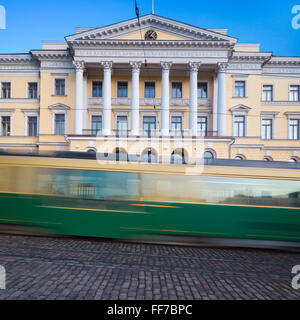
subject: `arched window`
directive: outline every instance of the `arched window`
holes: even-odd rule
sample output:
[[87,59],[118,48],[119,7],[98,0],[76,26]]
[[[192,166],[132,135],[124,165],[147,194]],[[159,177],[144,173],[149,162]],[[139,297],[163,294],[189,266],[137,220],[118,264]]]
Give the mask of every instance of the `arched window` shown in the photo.
[[147,148],[142,154],[141,158],[141,162],[148,163],[157,163],[158,161],[158,159],[157,154],[155,150],[151,148]]
[[88,152],[86,153],[92,154],[96,154],[96,150],[94,149],[90,149],[86,151]]
[[246,157],[243,155],[239,154],[235,156],[234,160],[246,160]]
[[177,149],[172,153],[171,158],[171,164],[186,164],[185,158],[186,154],[185,156],[185,150],[183,149]]
[[128,155],[125,149],[121,148],[116,148],[114,152],[116,156],[116,161],[119,162],[119,161],[123,162],[127,162],[128,160]]
[[289,162],[295,163],[296,161],[296,163],[299,162],[300,162],[300,159],[297,157],[291,157],[289,160]]
[[215,159],[216,157],[216,152],[215,154],[214,150],[210,149],[211,150],[206,150],[204,153],[204,159]]
[[263,158],[263,161],[270,162],[274,160],[271,158],[271,157],[267,156]]

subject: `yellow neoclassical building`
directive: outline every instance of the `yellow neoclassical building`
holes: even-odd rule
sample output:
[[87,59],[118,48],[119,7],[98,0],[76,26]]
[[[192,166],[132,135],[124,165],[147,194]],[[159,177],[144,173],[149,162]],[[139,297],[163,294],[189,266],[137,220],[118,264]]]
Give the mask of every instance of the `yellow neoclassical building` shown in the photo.
[[257,160],[300,161],[300,57],[276,57],[270,52],[260,52],[260,45],[239,43],[237,39],[228,35],[226,29],[204,29],[156,15],[150,14],[142,17],[95,29],[79,28],[75,34],[65,37],[65,42],[43,42],[41,50],[33,50],[26,54],[0,54],[0,115],[1,121],[0,150],[38,152],[53,150],[89,152],[99,150],[103,144],[113,141],[115,148],[106,152],[127,151],[125,147],[135,143],[134,153],[140,157],[146,152],[157,156],[162,141],[170,141],[170,157],[177,149],[185,152],[184,145],[200,140],[205,142],[205,157]]

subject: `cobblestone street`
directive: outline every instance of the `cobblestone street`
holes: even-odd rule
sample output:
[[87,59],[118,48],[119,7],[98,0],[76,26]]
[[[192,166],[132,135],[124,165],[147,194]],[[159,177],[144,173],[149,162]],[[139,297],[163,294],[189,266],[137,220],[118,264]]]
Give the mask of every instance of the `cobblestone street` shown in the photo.
[[291,272],[293,265],[300,265],[300,256],[296,253],[279,251],[252,249],[234,249],[169,246],[125,243],[101,240],[73,238],[51,238],[20,236],[0,235],[0,264],[6,268],[6,290],[0,290],[0,300],[5,299],[112,299],[149,300],[153,299],[172,300],[197,300],[244,299],[251,300],[274,299],[300,299],[300,291],[293,290],[291,286],[292,276]]

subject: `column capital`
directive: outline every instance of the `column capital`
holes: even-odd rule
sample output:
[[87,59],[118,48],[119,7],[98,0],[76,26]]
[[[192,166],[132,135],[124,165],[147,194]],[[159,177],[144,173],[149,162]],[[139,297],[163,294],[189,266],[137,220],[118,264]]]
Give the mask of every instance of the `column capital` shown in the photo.
[[78,59],[77,61],[73,61],[74,67],[75,65],[76,70],[80,71],[84,71],[85,63],[85,62],[81,60],[79,61]]
[[173,63],[174,62],[168,61],[170,62],[166,61],[161,61],[160,63],[163,71],[168,71],[170,70]]
[[229,65],[229,63],[218,63],[218,68],[219,72],[226,72],[227,69]]
[[101,61],[101,65],[103,66],[104,70],[111,70],[113,65],[113,62],[111,61]]
[[142,67],[142,62],[140,61],[130,61],[130,66],[131,64],[132,71],[140,71],[141,65]]
[[190,71],[198,72],[199,69],[201,65],[201,62],[189,62]]

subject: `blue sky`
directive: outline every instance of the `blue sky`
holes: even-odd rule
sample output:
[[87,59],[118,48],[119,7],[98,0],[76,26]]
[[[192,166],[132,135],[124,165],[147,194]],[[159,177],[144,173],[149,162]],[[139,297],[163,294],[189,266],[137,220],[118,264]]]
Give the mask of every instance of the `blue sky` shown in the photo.
[[[239,42],[248,43],[261,43],[261,51],[272,51],[275,55],[292,56],[300,56],[300,30],[293,30],[291,23],[293,16],[291,11],[294,5],[300,5],[300,0],[246,0],[242,1],[232,0],[223,1],[219,0],[212,1],[190,0],[155,0],[155,13],[159,15],[205,28],[228,28],[228,34],[239,39]],[[75,33],[75,27],[100,27],[135,17],[134,0],[87,0],[83,1],[75,0],[53,0],[49,1],[33,0],[0,0],[0,4],[6,8],[7,18],[7,30],[0,30],[0,53],[21,53],[40,48],[42,40],[55,40],[62,41],[66,35]],[[141,15],[151,13],[152,0],[137,0]]]

